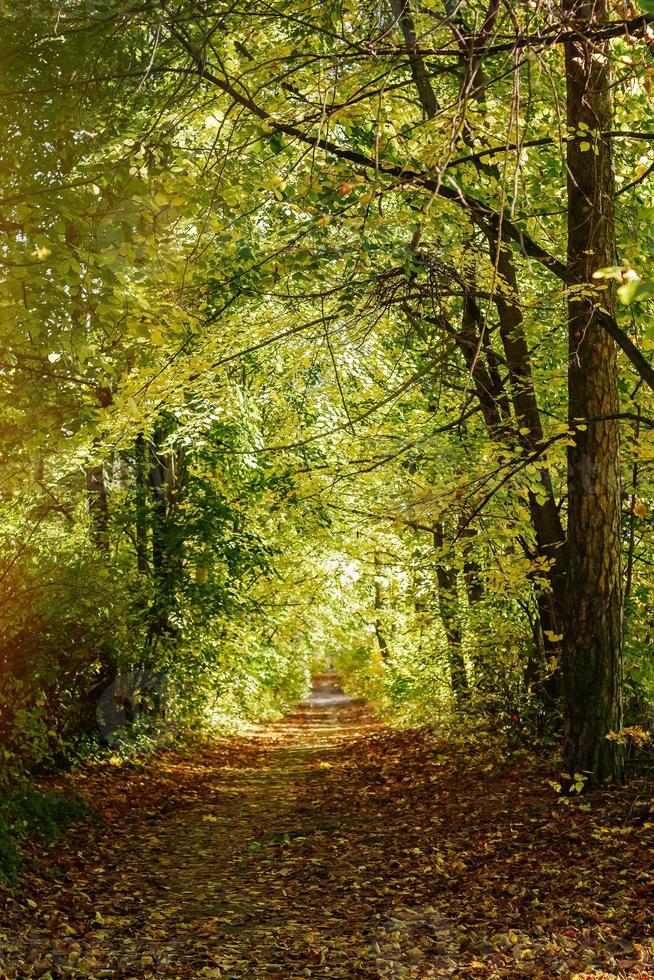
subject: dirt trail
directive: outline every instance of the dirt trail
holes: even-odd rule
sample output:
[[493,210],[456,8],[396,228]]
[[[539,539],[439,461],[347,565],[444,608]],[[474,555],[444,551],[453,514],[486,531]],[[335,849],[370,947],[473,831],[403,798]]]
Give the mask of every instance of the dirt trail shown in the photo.
[[[55,873],[54,894],[41,887],[41,900],[20,934],[0,925],[0,964],[6,968],[1,976],[181,977],[212,976],[247,978],[278,976],[344,977],[378,975],[355,962],[370,953],[360,947],[359,920],[367,918],[369,910],[357,911],[360,883],[350,861],[342,856],[343,830],[369,820],[328,786],[346,762],[342,754],[349,743],[371,736],[379,727],[363,705],[344,695],[333,673],[317,677],[312,695],[282,722],[253,730],[231,765],[210,753],[184,766],[193,789],[190,798],[183,793],[153,818],[135,803],[127,812],[128,825],[111,818],[121,813],[120,798],[104,815],[113,826],[113,845],[92,835]],[[8,912],[26,912],[20,892]],[[98,863],[87,851],[99,845]],[[95,793],[87,787],[86,795],[92,805]]]
[[96,809],[101,819],[74,826],[64,840],[36,851],[34,864],[15,893],[0,895],[0,978],[228,978],[248,980],[270,977],[345,980],[361,978],[633,978],[654,980],[654,798],[647,780],[562,806],[548,783],[552,766],[523,749],[497,751],[489,740],[446,742],[429,730],[395,731],[378,724],[363,705],[344,696],[331,674],[318,678],[313,696],[282,722],[254,730],[247,738],[221,739],[183,751],[165,753],[133,766],[91,766],[69,781]]
[[[211,923],[211,942],[219,941],[221,968],[227,976],[289,975],[290,961],[297,960],[297,975],[301,977],[307,956],[318,961],[325,957],[310,944],[313,936],[323,944],[331,932],[331,948],[343,943],[344,922],[350,914],[346,903],[341,913],[323,893],[335,876],[337,841],[344,819],[351,823],[355,815],[341,813],[338,797],[325,806],[325,785],[330,769],[338,767],[344,745],[373,731],[376,726],[364,706],[345,696],[332,675],[323,675],[316,680],[313,694],[282,722],[258,731],[263,747],[256,766],[232,773],[220,785],[220,806],[212,802],[175,815],[160,829],[161,851],[150,870],[159,892],[153,896],[153,910],[170,920],[173,913],[180,946],[189,932],[192,944],[204,919]],[[301,864],[301,875],[297,875],[294,860],[300,850],[313,855]],[[325,973],[330,976],[349,976],[346,956],[342,972]]]

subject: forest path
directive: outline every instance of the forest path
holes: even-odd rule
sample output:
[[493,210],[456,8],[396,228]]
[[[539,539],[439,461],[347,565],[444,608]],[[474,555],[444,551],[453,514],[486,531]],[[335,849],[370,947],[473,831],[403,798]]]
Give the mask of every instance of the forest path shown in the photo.
[[190,964],[198,960],[198,935],[205,935],[207,926],[216,964],[224,976],[302,976],[307,965],[322,963],[328,947],[342,967],[324,975],[349,977],[350,944],[357,927],[351,911],[356,900],[356,869],[339,854],[339,838],[345,825],[361,824],[361,814],[346,812],[340,792],[325,792],[333,770],[344,766],[343,751],[348,742],[371,734],[378,727],[364,706],[343,694],[335,675],[325,674],[315,679],[313,694],[282,722],[260,728],[252,737],[261,749],[252,766],[235,771],[221,781],[219,800],[176,813],[160,830],[161,849],[150,871],[159,889],[152,910],[174,924],[179,954],[187,944]]
[[76,825],[64,840],[36,850],[34,865],[15,893],[0,894],[0,978],[232,978],[240,980],[311,978],[551,977],[654,978],[651,791],[641,785],[593,799],[590,812],[580,800],[561,807],[546,780],[550,772],[523,751],[493,757],[487,745],[446,743],[427,730],[396,731],[379,724],[362,704],[343,695],[333,674],[321,676],[312,696],[282,722],[254,729],[247,738],[231,738],[125,765],[94,765],[67,781],[93,805],[101,819]]

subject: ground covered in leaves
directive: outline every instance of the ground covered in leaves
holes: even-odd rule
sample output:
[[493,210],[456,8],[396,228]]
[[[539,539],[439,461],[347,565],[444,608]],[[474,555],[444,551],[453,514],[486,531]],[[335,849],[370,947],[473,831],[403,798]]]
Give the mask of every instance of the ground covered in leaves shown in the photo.
[[98,814],[99,820],[76,825],[63,842],[34,852],[34,863],[17,890],[0,893],[0,973],[1,977],[221,978],[512,977],[654,977],[654,792],[642,779],[622,790],[562,805],[548,784],[549,773],[524,754],[493,761],[483,751],[447,744],[427,731],[396,732],[379,727],[362,706],[345,698],[328,677],[323,677],[313,697],[283,722],[254,732],[249,738],[220,741],[191,754],[165,754],[136,767],[96,766],[75,775],[72,782]]

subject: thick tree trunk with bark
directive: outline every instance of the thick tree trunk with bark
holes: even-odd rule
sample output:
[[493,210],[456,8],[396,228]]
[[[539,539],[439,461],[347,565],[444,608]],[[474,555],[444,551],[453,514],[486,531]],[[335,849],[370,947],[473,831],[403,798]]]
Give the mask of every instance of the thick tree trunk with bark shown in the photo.
[[[585,29],[609,19],[609,0],[565,0],[564,13],[580,32],[566,46],[567,116],[569,131],[577,137],[567,143],[568,185],[568,268],[584,289],[571,291],[569,301],[569,419],[577,434],[568,455],[568,536],[569,566],[565,610],[564,669],[566,733],[565,760],[566,772],[586,774],[590,785],[623,778],[623,754],[620,746],[606,735],[622,727],[622,593],[620,525],[621,507],[618,422],[613,417],[618,411],[617,354],[614,342],[600,324],[598,305],[611,311],[612,302],[609,287],[592,278],[595,271],[615,264],[614,189],[610,139],[601,135],[612,128],[608,45],[584,40]],[[593,420],[579,427],[580,420]]]

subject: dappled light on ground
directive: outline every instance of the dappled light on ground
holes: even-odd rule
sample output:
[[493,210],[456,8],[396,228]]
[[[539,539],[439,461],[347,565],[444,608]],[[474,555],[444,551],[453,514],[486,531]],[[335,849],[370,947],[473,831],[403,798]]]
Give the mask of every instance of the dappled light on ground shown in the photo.
[[[105,766],[86,769],[73,783],[98,810],[99,822],[77,826],[58,848],[35,854],[36,865],[4,905],[0,929],[2,977],[228,978],[487,977],[654,977],[651,856],[654,840],[642,786],[562,806],[546,782],[545,774],[524,755],[495,763],[467,748],[448,745],[425,731],[392,732],[375,720],[363,704],[343,696],[331,675],[321,676],[313,695],[282,722],[255,729],[248,738],[216,741],[191,755],[170,753],[131,768]],[[515,765],[524,765],[519,785],[515,783]]]

